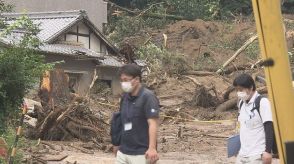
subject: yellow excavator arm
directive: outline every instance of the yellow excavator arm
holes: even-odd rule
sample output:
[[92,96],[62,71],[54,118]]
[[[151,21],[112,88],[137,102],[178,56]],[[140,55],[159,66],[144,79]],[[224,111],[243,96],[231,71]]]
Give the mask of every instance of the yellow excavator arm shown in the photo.
[[290,69],[290,64],[286,46],[285,31],[281,10],[281,4],[280,0],[252,0],[253,7],[258,36],[262,57],[266,64],[265,72],[269,97],[271,101],[274,123],[275,133],[280,159],[280,163],[294,164],[294,89],[293,91],[294,82],[292,82],[292,75]]

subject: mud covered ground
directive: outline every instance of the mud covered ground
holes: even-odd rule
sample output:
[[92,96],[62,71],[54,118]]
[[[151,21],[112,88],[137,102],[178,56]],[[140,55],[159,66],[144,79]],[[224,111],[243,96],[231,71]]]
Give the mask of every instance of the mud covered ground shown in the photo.
[[[191,78],[196,80],[200,85],[209,88],[214,87],[216,90],[209,90],[207,93],[221,101],[225,92],[229,89],[235,76],[241,72],[237,71],[225,76],[220,75],[200,76],[193,75],[159,78],[151,87],[158,97],[161,105],[160,123],[160,127],[158,139],[158,150],[160,154],[160,159],[159,164],[227,164],[234,163],[235,158],[227,159],[226,142],[227,138],[235,133],[235,122],[237,115],[236,107],[233,107],[227,111],[223,112],[219,112],[215,111],[217,104],[206,107],[199,106],[194,102],[204,94],[199,94],[199,87]],[[197,20],[193,21],[180,21],[170,25],[164,29],[147,32],[128,38],[129,42],[138,47],[145,42],[148,37],[156,45],[162,47],[163,41],[163,34],[167,34],[167,49],[171,51],[175,51],[182,54],[187,57],[188,61],[195,66],[194,70],[214,71],[222,64],[249,38],[256,33],[254,23],[250,20],[237,21],[233,23],[219,22],[206,22],[202,20]],[[42,141],[31,147],[25,147],[24,149],[26,163],[71,164],[109,164],[114,163],[115,158],[111,151],[110,136],[104,143],[86,142],[81,142],[77,140],[65,141]],[[104,121],[109,123],[112,113],[118,110],[119,98],[110,96],[110,88],[103,90],[99,86],[95,93],[95,88],[89,100],[89,107],[94,114],[101,117]],[[234,61],[230,66],[246,65],[255,63],[258,57],[254,56],[260,52],[257,50],[258,42],[253,44]],[[293,17],[287,16],[287,38],[289,51],[293,51],[294,43],[294,25]],[[251,74],[262,73],[262,69],[246,71]],[[233,91],[228,98],[233,98],[235,94]],[[208,99],[206,100],[213,102],[215,100]],[[263,86],[258,83],[258,87]],[[56,161],[52,161],[54,157]]]

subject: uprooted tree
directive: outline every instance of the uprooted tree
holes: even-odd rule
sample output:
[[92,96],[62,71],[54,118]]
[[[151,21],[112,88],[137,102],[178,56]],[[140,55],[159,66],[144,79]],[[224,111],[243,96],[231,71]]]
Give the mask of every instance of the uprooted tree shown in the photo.
[[45,73],[41,82],[40,89],[38,94],[41,101],[41,106],[35,106],[35,110],[37,117],[37,124],[35,128],[31,129],[31,137],[37,139],[39,138],[43,140],[69,140],[77,138],[83,141],[92,141],[102,148],[104,147],[103,143],[108,143],[105,140],[109,133],[109,125],[107,121],[103,116],[98,113],[94,114],[89,107],[89,102],[87,98],[81,97],[76,94],[70,93],[68,79],[68,75],[65,74],[63,70],[52,70]]

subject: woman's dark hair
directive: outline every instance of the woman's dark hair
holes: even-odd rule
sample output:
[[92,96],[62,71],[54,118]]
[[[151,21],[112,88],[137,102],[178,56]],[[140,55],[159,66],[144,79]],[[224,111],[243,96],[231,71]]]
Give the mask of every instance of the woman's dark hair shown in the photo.
[[252,77],[248,74],[244,74],[246,73],[242,74],[235,78],[234,83],[233,81],[233,86],[237,87],[238,86],[249,89],[253,88],[254,92],[256,90],[256,86],[254,81]]
[[119,71],[119,75],[120,77],[123,73],[124,74],[128,76],[132,76],[133,78],[138,77],[140,78],[140,82],[142,78],[141,71],[141,67],[135,64],[128,64],[123,66],[122,66]]

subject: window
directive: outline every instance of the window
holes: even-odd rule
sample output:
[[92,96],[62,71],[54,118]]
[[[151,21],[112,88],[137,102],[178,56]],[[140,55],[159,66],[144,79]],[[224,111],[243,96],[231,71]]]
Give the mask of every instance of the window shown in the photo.
[[77,73],[67,73],[69,77],[69,88],[70,92],[75,93],[78,91],[79,86],[79,82],[81,74]]

